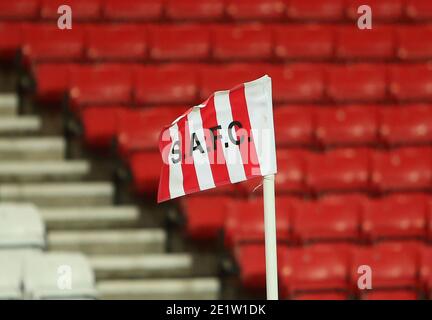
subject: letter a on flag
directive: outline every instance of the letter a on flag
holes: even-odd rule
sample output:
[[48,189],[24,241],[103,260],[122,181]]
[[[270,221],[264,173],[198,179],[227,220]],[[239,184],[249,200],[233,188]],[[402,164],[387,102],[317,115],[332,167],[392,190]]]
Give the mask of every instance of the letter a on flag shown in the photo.
[[272,103],[271,78],[266,75],[254,81],[245,83],[227,91],[218,91],[213,94],[203,103],[190,109],[162,130],[160,137],[159,146],[163,162],[160,178],[158,194],[158,202],[164,201],[195,192],[212,188],[226,184],[240,182],[254,177],[275,174],[277,170]]

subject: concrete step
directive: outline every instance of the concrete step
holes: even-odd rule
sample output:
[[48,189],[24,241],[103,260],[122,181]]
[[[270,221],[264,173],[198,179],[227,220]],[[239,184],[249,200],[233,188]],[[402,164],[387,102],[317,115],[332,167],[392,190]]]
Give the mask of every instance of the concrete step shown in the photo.
[[175,299],[181,300],[184,299],[190,300],[194,299],[207,300],[219,299],[220,283],[218,279],[214,278],[195,278],[193,279],[159,279],[137,280],[111,280],[101,281],[97,283],[97,290],[100,298],[105,299]]
[[113,184],[106,182],[87,182],[51,183],[4,183],[0,184],[0,202],[13,201],[31,202],[40,207],[52,207],[71,206],[75,207],[102,206],[107,206],[111,205],[114,191]]
[[108,230],[104,231],[98,230],[87,231],[83,230],[77,231],[52,231],[48,233],[48,247],[50,250],[65,251],[80,251],[89,254],[121,254],[152,253],[159,253],[163,252],[165,248],[166,236],[165,231],[160,229],[129,229],[125,230]]
[[42,208],[39,211],[48,229],[61,229],[65,230],[72,229],[94,229],[116,227],[130,227],[135,225],[138,223],[140,216],[139,208],[131,206],[123,206],[117,207],[110,206],[106,207],[93,207],[71,208],[66,208],[62,207],[58,208]]
[[14,93],[1,93],[0,96],[0,116],[13,116],[17,114],[18,102],[18,98],[16,94]]
[[163,277],[191,276],[193,269],[193,259],[191,255],[187,254],[147,254],[143,255],[118,256],[114,255],[90,256],[89,259],[91,265],[96,274],[97,279],[114,279],[137,278]]
[[33,138],[31,137],[27,138],[21,137],[23,138],[10,137],[12,138],[0,138],[0,150],[1,160],[60,160],[64,159],[65,145],[65,140],[61,137],[39,137]]
[[7,116],[9,117],[0,117],[0,135],[12,135],[21,134],[32,133],[36,132],[40,130],[42,125],[41,118],[33,116],[27,116],[13,117]]
[[79,180],[90,173],[90,163],[82,160],[75,160],[73,161],[21,161],[17,162],[13,161],[0,161],[0,182],[21,182],[42,181],[46,182],[51,181],[68,181]]

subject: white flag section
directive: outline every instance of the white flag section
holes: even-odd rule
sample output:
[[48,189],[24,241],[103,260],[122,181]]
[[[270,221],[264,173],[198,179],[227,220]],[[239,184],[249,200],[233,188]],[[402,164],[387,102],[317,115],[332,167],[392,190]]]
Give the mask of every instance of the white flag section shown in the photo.
[[203,104],[193,107],[163,130],[160,141],[160,150],[163,160],[158,195],[158,202],[164,201],[195,192],[213,188],[221,185],[240,182],[255,177],[275,174],[277,170],[273,118],[271,78],[266,75],[256,80],[242,84],[228,91],[218,91],[211,95]]

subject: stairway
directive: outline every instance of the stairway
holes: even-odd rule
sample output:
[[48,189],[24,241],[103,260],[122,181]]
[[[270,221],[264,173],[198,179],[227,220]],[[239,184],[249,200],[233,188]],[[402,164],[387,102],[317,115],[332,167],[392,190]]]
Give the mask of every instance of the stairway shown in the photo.
[[61,252],[82,252],[87,256],[96,276],[98,294],[101,299],[217,299],[220,295],[220,281],[211,271],[206,275],[196,275],[195,268],[197,264],[193,254],[189,252],[166,253],[167,233],[162,227],[147,226],[140,207],[133,204],[121,205],[117,206],[113,205],[114,187],[109,179],[104,180],[92,178],[96,169],[88,159],[80,159],[66,160],[64,156],[66,147],[65,139],[60,135],[55,136],[42,134],[44,121],[42,115],[17,115],[17,97],[12,93],[0,93],[0,202],[35,203],[46,225],[47,250]]

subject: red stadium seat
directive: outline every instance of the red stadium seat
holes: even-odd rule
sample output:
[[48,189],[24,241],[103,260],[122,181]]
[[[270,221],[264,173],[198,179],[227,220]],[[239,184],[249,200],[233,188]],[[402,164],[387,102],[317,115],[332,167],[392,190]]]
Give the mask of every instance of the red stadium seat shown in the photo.
[[278,171],[275,181],[275,185],[277,193],[292,192],[307,192],[306,183],[306,157],[308,154],[308,152],[304,150],[288,149],[279,149],[277,153]]
[[117,131],[120,114],[125,113],[128,111],[125,107],[117,106],[107,106],[99,107],[101,106],[91,107],[91,106],[84,109],[81,115],[81,121],[84,131],[84,140],[88,146],[98,148],[108,148]]
[[[41,5],[41,12],[40,14],[42,19],[57,20],[59,17],[58,8],[62,5],[66,4],[70,6],[72,10],[72,17],[73,21],[89,21],[98,20],[101,16],[101,12],[102,0],[74,0],[66,2],[62,0],[42,0]],[[72,23],[72,29],[75,27]]]
[[389,242],[369,247],[358,247],[352,257],[350,277],[351,285],[354,291],[363,291],[358,288],[358,280],[362,273],[358,273],[358,268],[363,265],[369,266],[372,270],[372,285],[373,289],[388,289],[410,287],[415,288],[417,284],[417,262],[419,250],[419,246],[410,242],[400,243],[393,243]]
[[84,29],[80,26],[75,25],[72,30],[59,30],[56,25],[52,24],[35,25],[33,24],[25,24],[23,27],[23,55],[26,62],[45,62],[68,61],[80,60],[84,58]]
[[432,20],[432,4],[430,1],[426,0],[407,0],[406,5],[406,15],[411,19],[415,21],[419,21]]
[[0,20],[28,20],[37,19],[39,15],[40,3],[39,1],[17,0],[13,1],[0,1]]
[[188,236],[195,239],[214,239],[223,228],[225,219],[227,214],[227,208],[233,199],[226,196],[214,196],[192,195],[181,199],[181,210],[186,219],[186,231]]
[[132,174],[133,180],[133,187],[134,191],[138,194],[142,194],[153,195],[157,193],[159,182],[159,176],[162,165],[162,160],[159,152],[137,152],[129,155],[129,167]]
[[370,30],[362,30],[355,26],[349,27],[345,26],[338,29],[335,52],[336,58],[346,60],[352,60],[357,59],[363,61],[367,59],[385,59],[389,60],[395,58],[395,40],[394,27],[381,26],[375,27],[375,26]]
[[360,15],[358,12],[358,8],[362,5],[366,4],[371,7],[372,12],[374,21],[385,21],[383,22],[397,21],[403,17],[404,4],[402,0],[370,0],[366,2],[362,0],[348,0],[346,4],[346,12],[348,17],[352,20],[357,21]]
[[104,18],[108,20],[119,21],[153,21],[161,19],[163,12],[163,0],[148,0],[144,1],[128,0],[104,0],[103,12],[102,14]]
[[70,104],[72,110],[78,111],[82,106],[96,104],[102,105],[111,104],[130,104],[132,99],[132,71],[135,67],[131,65],[126,66],[119,64],[108,64],[104,65],[81,65],[74,68],[71,75],[71,85],[69,90]]
[[[225,220],[224,234],[225,238],[225,246],[232,247],[237,244],[248,242],[264,242],[264,232],[263,199],[260,197],[249,200],[231,201],[226,209],[229,213]],[[278,241],[290,241],[291,223],[290,219],[291,207],[291,203],[297,200],[289,197],[277,197],[276,200],[277,226],[277,237]]]
[[280,286],[284,297],[295,296],[296,293],[309,292],[336,291],[334,290],[346,291],[348,287],[348,268],[349,246],[345,246],[339,248],[333,245],[326,245],[321,244],[303,248],[291,248],[284,253],[279,263],[282,265],[280,271]]
[[363,217],[363,231],[367,239],[374,241],[383,239],[400,238],[417,238],[424,239],[426,234],[426,211],[427,209],[425,196],[401,195],[393,195],[377,200],[368,201],[365,205],[365,209]]
[[419,263],[419,288],[426,291],[429,297],[430,297],[432,288],[432,250],[430,246],[428,246],[423,248],[420,252]]
[[415,190],[430,189],[432,186],[432,158],[430,149],[416,148],[406,148],[388,152],[374,152],[372,159],[372,184],[377,190],[382,191],[409,190]]
[[160,133],[163,127],[169,124],[180,115],[185,112],[187,108],[172,106],[156,106],[156,107],[140,109],[131,109],[127,112],[124,112],[119,115],[117,130],[118,136],[118,152],[124,157],[133,152],[142,151],[158,150],[158,146]]
[[[255,290],[260,289],[264,289],[266,284],[265,275],[265,253],[264,244],[250,244],[238,245],[235,250],[235,258],[240,269],[240,277],[242,285],[246,288]],[[288,249],[285,245],[278,245],[277,249],[278,259],[278,271],[282,270],[282,258],[286,253]]]
[[87,43],[87,57],[91,60],[99,60],[103,61],[110,60],[126,61],[133,60],[142,60],[146,58],[147,54],[147,46],[146,31],[143,26],[130,24],[126,24],[122,25],[93,25],[88,28]]
[[165,13],[168,18],[172,20],[183,21],[211,21],[223,19],[225,11],[225,7],[224,0],[203,0],[199,1],[191,0],[167,0],[165,7]]
[[320,241],[328,241],[337,240],[354,241],[360,239],[360,226],[361,206],[362,202],[357,198],[343,197],[334,197],[317,201],[310,201],[298,202],[293,205],[293,213],[292,217],[293,225],[293,236],[296,240],[301,242]]
[[154,60],[173,60],[177,61],[184,60],[190,60],[194,61],[207,59],[210,58],[210,30],[200,25],[192,25],[174,26],[176,25],[162,26],[157,25],[150,29],[150,36],[151,46],[149,56]]
[[397,28],[398,45],[397,56],[402,60],[411,60],[430,59],[432,56],[432,43],[428,40],[432,38],[432,25],[420,26],[405,26]]
[[322,21],[339,21],[344,19],[344,0],[328,0],[330,1],[312,0],[307,1],[299,0],[291,0],[287,2],[287,15],[290,20],[296,20],[301,21],[305,20]]
[[135,102],[140,105],[153,104],[176,104],[189,105],[197,102],[198,92],[198,67],[194,65],[186,65],[174,64],[163,66],[144,66],[138,69],[136,74],[135,89]]
[[[427,236],[428,240],[431,240],[432,238],[432,200],[428,198],[427,203],[428,204],[427,211],[427,217],[426,215],[427,223]],[[432,286],[432,282],[431,281],[431,284]],[[432,280],[432,278],[430,279]],[[432,287],[431,288],[432,290]]]
[[0,22],[0,59],[12,60],[20,47],[22,43],[22,26],[20,23],[16,23]]
[[54,101],[59,102],[63,97],[70,85],[71,77],[71,71],[75,69],[76,65],[70,64],[39,64],[33,68],[33,73],[36,83],[36,98],[41,101]]
[[409,105],[404,107],[395,107],[381,108],[379,112],[381,120],[379,132],[382,140],[389,145],[407,144],[432,143],[432,108],[427,105]]
[[201,82],[200,97],[201,101],[207,99],[210,95],[216,91],[225,90],[229,90],[235,86],[245,82],[254,80],[266,74],[266,70],[270,70],[268,65],[254,64],[253,65],[247,64],[227,64],[229,65],[217,66],[209,66],[203,67],[200,73]]
[[368,190],[369,186],[369,151],[366,149],[340,149],[320,154],[312,154],[308,160],[307,169],[307,186],[311,188],[316,192],[339,190],[347,191]]
[[390,92],[395,99],[399,101],[418,101],[423,102],[428,101],[432,101],[432,66],[425,64],[419,64],[417,65],[399,65],[393,66],[390,70]]
[[213,58],[217,60],[226,61],[231,61],[236,60],[243,61],[247,60],[251,61],[258,60],[267,60],[271,58],[273,53],[273,46],[271,36],[271,29],[258,25],[234,26],[228,25],[213,27],[212,32]]
[[356,64],[355,65],[339,66],[334,66],[328,69],[328,76],[327,95],[333,100],[337,102],[348,102],[352,101],[365,102],[380,101],[385,100],[387,87],[386,86],[386,71],[384,67],[380,65]]
[[361,296],[361,300],[417,300],[418,298],[418,294],[416,291],[412,290],[364,290],[364,292]]
[[313,122],[314,108],[306,106],[294,106],[288,105],[286,106],[280,106],[274,109],[274,113],[273,115],[274,119],[275,133],[277,145],[282,147],[289,146],[301,146],[299,145],[309,146],[314,143],[314,124]]
[[272,77],[273,93],[273,100],[278,103],[306,103],[323,101],[324,95],[324,72],[321,65],[307,64],[295,64],[282,67],[277,67],[271,69],[270,76]]
[[347,146],[373,144],[377,142],[378,134],[378,119],[375,107],[361,106],[347,106],[349,107],[323,108],[318,109],[316,113],[317,117],[316,124],[316,136],[319,143],[325,146],[342,145],[349,145]]
[[226,10],[229,17],[236,21],[249,20],[273,21],[282,19],[285,14],[285,4],[283,0],[229,0],[227,4]]
[[334,54],[334,27],[329,27],[321,25],[291,25],[289,26],[279,26],[274,28],[275,46],[274,44],[276,58],[285,60],[328,60],[333,58]]
[[296,300],[348,300],[348,296],[346,293],[334,292],[322,292],[320,293],[303,293],[294,295],[293,299]]

